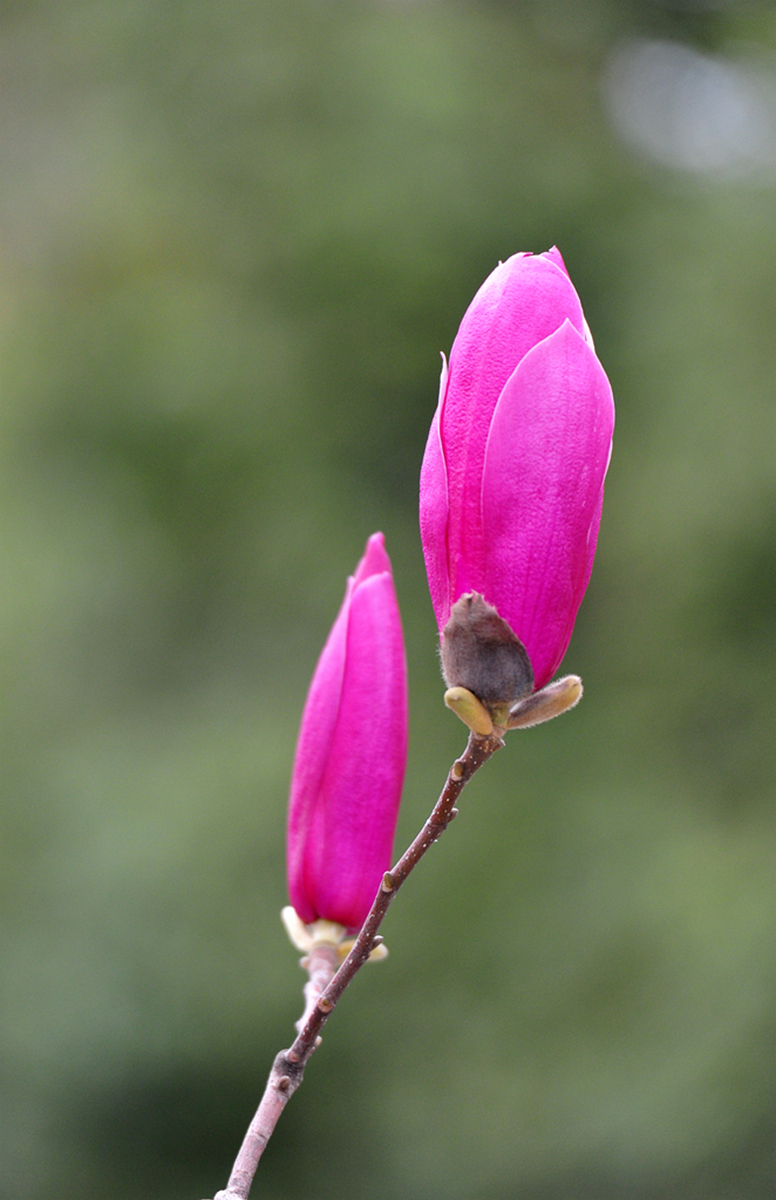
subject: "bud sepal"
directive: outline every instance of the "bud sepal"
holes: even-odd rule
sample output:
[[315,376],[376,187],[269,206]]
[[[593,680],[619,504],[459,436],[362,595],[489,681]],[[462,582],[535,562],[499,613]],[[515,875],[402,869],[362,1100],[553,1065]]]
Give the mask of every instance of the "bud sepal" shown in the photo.
[[510,626],[478,592],[464,594],[452,607],[451,616],[442,633],[441,655],[444,677],[449,686],[444,696],[445,703],[478,737],[499,736],[509,730],[534,726],[554,718],[576,706],[583,693],[582,680],[576,675],[566,676],[533,691],[534,676],[527,651]]

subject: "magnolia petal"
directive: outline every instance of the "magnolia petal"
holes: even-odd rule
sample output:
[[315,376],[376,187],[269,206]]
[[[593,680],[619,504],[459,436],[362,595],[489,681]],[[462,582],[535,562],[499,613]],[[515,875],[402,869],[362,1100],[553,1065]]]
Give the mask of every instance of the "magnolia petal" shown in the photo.
[[345,598],[319,658],[307,696],[296,751],[291,784],[287,831],[287,870],[291,903],[302,922],[308,924],[315,920],[318,914],[305,888],[303,860],[320,788],[325,772],[338,717],[346,651],[349,614],[355,582],[351,576],[347,582]]
[[554,263],[557,266],[568,276],[568,271],[560,251],[557,246],[552,246],[549,250],[543,253],[540,257],[547,259]]
[[450,587],[447,550],[448,504],[447,474],[439,432],[440,401],[431,425],[421,469],[420,484],[420,531],[432,602],[437,622],[441,630],[449,617],[450,605]]
[[351,929],[361,926],[390,861],[406,760],[407,736],[406,670],[400,618],[391,575],[387,572],[369,578],[354,589],[351,600],[345,664],[337,723],[306,846],[304,868],[306,891],[313,899],[316,912]]
[[365,552],[357,566],[353,577],[354,585],[357,586],[371,576],[386,572],[391,573],[391,567],[390,560],[384,546],[384,534],[375,532],[367,541]]
[[585,322],[579,299],[560,259],[560,266],[550,251],[547,255],[515,255],[493,271],[478,292],[463,319],[451,351],[449,381],[439,427],[446,467],[450,510],[447,549],[452,599],[469,590],[483,591],[484,551],[480,499],[485,453],[492,417],[502,390],[520,361],[533,347],[556,331],[567,319],[582,334]]
[[[588,531],[585,549],[585,570],[582,588],[582,595],[586,591],[592,572],[603,507],[604,491],[603,486],[594,510]],[[608,461],[604,474],[606,475],[608,468]]]
[[447,385],[449,374],[449,369],[447,359],[444,352],[439,352],[443,363],[440,372],[440,377],[438,397],[438,407],[442,406],[446,392]]
[[575,617],[587,583],[595,547],[605,473],[609,461],[614,418],[611,388],[601,365],[580,332],[569,321],[529,351],[506,383],[494,412],[487,443],[481,493],[484,552],[484,594],[525,645],[534,669],[536,688],[542,687],[556,670],[568,645]]
[[[568,275],[568,271],[566,267],[560,251],[555,245],[541,256],[551,261]],[[586,318],[583,317],[583,325],[582,332],[585,339],[591,348],[595,350],[593,336]]]

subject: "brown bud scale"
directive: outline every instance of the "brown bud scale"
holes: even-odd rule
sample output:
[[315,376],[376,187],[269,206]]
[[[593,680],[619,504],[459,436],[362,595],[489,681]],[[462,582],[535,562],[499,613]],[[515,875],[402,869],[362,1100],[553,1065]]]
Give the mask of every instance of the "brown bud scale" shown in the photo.
[[463,687],[469,690],[489,709],[511,704],[532,692],[534,685],[533,670],[525,647],[507,623],[479,593],[473,592],[462,595],[452,608],[449,620],[444,628],[441,653],[444,677],[449,688]]

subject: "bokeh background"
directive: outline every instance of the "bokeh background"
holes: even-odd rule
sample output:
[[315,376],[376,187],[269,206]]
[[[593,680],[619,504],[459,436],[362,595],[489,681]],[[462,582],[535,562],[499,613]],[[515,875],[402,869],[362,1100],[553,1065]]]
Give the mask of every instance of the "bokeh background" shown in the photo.
[[0,1196],[9,1200],[198,1200],[222,1187],[276,1050],[290,1041],[305,979],[283,934],[285,804],[297,726],[313,665],[367,535],[382,528],[392,555],[408,644],[413,732],[399,838],[405,844],[423,820],[466,733],[444,706],[417,528],[417,478],[440,366],[474,290],[501,257],[558,243],[580,293],[619,407],[597,564],[564,667],[585,677],[585,702],[564,720],[517,735],[467,790],[459,819],[403,892],[384,927],[391,958],[363,972],[343,1001],[261,1165],[254,1194],[273,1200],[351,1196],[390,1200],[772,1200],[776,1179],[776,18],[773,4],[639,0],[90,0],[3,0],[0,16]]

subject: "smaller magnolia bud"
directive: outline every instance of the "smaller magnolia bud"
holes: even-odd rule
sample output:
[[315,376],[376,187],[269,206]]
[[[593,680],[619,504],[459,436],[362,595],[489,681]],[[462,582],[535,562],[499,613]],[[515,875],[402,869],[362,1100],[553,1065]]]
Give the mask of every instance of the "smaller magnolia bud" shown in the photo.
[[534,680],[532,666],[524,646],[498,612],[476,591],[461,596],[451,608],[450,617],[443,630],[441,653],[444,677],[450,689],[462,688],[472,693],[490,710],[512,704],[533,692]]
[[294,764],[289,805],[287,849],[289,900],[304,926],[326,921],[353,931],[360,929],[369,911],[382,876],[390,864],[406,759],[408,722],[405,655],[399,611],[383,535],[377,532],[367,542],[365,553],[348,583],[343,603],[319,659],[305,705]]

